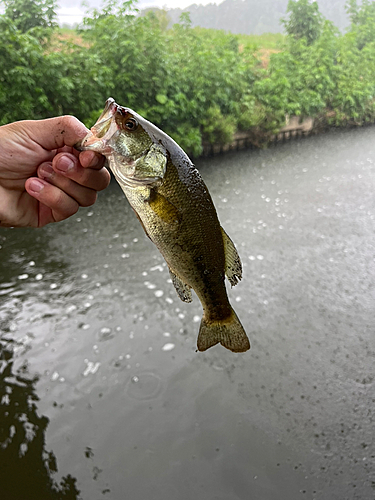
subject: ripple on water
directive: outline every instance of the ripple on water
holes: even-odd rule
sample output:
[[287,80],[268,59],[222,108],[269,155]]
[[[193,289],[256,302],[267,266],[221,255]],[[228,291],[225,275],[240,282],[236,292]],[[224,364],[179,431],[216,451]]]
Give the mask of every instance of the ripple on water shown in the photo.
[[141,372],[134,375],[130,378],[126,386],[126,393],[131,397],[135,399],[142,400],[148,400],[156,398],[160,394],[162,389],[162,385],[160,377],[156,374],[152,372]]

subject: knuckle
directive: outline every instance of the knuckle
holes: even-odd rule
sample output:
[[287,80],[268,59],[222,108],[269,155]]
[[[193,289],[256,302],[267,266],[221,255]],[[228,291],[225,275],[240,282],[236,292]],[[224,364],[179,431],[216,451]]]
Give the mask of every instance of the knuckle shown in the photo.
[[68,206],[64,207],[64,210],[54,210],[54,218],[55,222],[59,222],[68,218],[76,214],[79,208],[78,204],[75,203]]
[[86,195],[83,199],[80,204],[83,207],[87,207],[91,206],[95,203],[97,199],[97,195],[96,191],[92,191],[92,192],[86,194]]
[[98,191],[100,191],[106,188],[107,188],[110,183],[111,179],[111,175],[110,174],[106,168],[103,168],[100,172],[100,177],[101,175],[100,181],[99,188],[98,186]]
[[75,116],[69,115],[63,115],[61,118],[61,124],[65,127],[71,128],[72,127],[77,127],[81,125],[81,123]]
[[68,197],[65,192],[59,189],[57,189],[54,198],[54,205],[56,209],[62,212],[69,203],[68,202]]
[[60,189],[56,189],[55,191],[53,203],[54,210],[64,216],[62,218],[66,218],[76,213],[79,207],[78,203],[70,196],[64,191]]

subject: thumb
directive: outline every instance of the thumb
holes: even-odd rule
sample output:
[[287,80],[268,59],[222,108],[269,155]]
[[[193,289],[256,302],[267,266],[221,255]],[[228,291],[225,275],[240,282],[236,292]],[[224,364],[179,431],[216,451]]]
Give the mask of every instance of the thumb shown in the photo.
[[27,120],[23,122],[24,127],[31,139],[42,147],[47,150],[53,150],[61,148],[64,146],[73,146],[87,134],[88,130],[83,123],[73,116],[66,115],[64,116],[56,117],[43,120]]

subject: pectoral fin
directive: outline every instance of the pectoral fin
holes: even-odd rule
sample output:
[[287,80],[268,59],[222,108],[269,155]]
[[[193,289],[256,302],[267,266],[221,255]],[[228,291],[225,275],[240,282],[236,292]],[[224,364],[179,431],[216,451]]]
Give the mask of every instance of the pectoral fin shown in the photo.
[[147,201],[150,207],[153,211],[156,214],[165,222],[171,224],[179,222],[181,218],[181,214],[177,208],[163,196],[156,191],[155,189],[151,189],[149,198]]
[[221,229],[223,238],[225,255],[225,273],[231,285],[234,286],[241,280],[242,276],[242,266],[240,258],[236,249],[232,241],[226,233],[222,227]]
[[185,302],[192,302],[192,298],[191,287],[185,283],[170,269],[169,268],[170,275],[174,286],[181,300]]

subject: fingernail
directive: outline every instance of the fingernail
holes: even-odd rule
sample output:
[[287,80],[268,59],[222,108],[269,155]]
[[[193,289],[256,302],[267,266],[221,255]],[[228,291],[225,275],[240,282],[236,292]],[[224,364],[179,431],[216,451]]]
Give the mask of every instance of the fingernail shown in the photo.
[[43,178],[51,178],[54,173],[54,171],[50,165],[42,165],[39,170],[39,178],[40,176]]
[[41,192],[41,191],[44,187],[44,183],[36,179],[31,179],[29,185],[29,189],[34,192],[37,193]]
[[74,168],[74,162],[67,156],[61,156],[57,162],[56,167],[57,170],[62,172],[66,173],[70,170]]

